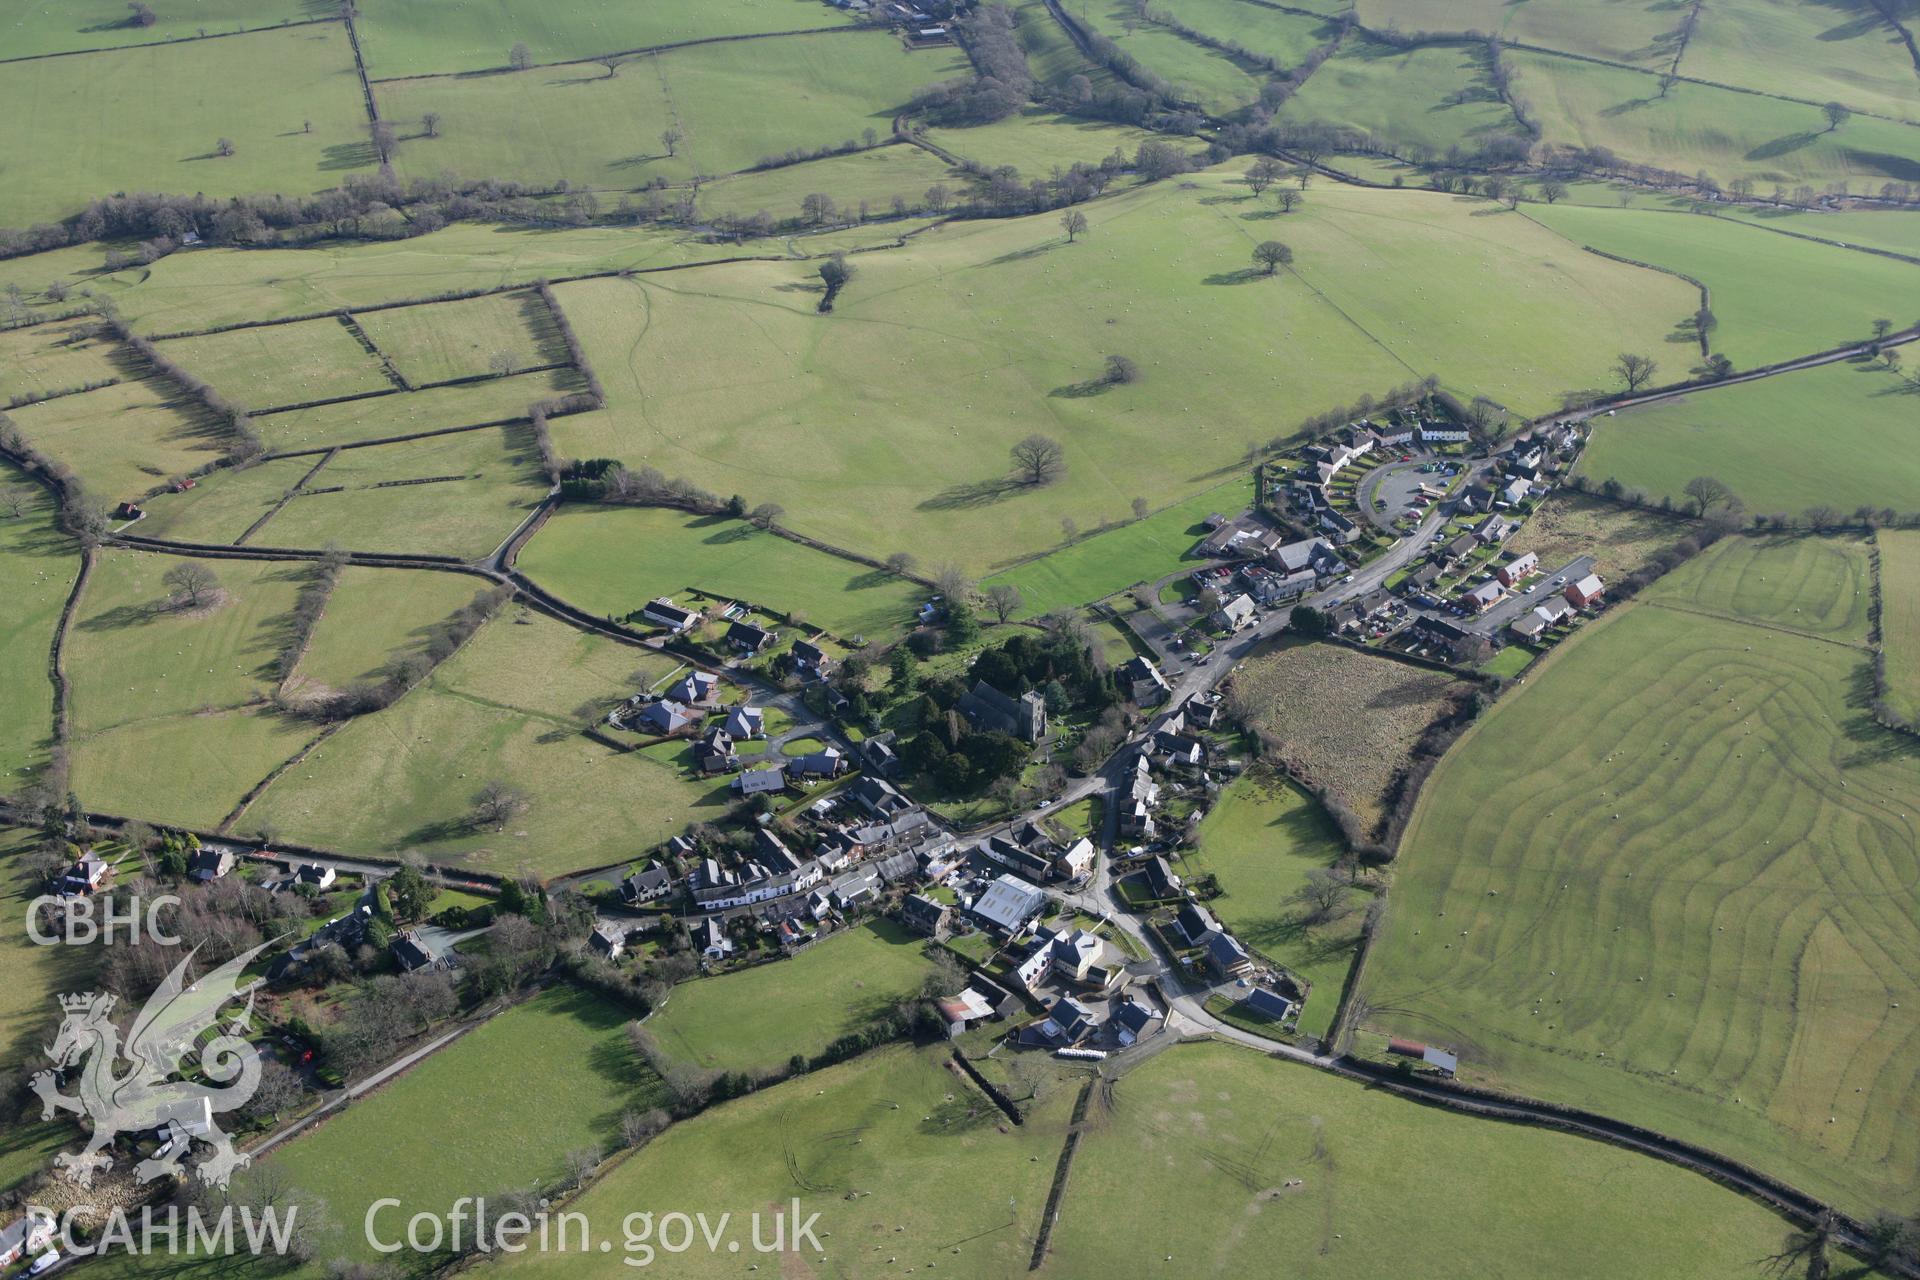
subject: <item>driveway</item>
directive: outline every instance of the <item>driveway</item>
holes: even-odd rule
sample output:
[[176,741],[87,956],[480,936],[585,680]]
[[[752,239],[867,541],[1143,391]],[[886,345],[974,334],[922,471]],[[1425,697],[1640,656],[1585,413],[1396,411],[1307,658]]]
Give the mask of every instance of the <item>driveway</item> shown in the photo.
[[[1480,635],[1493,636],[1513,621],[1559,593],[1562,587],[1592,572],[1595,562],[1591,556],[1583,555],[1570,561],[1555,571],[1535,578],[1518,592],[1510,595],[1479,616],[1462,622],[1466,628]],[[1527,585],[1534,588],[1530,595],[1526,590]],[[1551,585],[1559,580],[1560,586]]]

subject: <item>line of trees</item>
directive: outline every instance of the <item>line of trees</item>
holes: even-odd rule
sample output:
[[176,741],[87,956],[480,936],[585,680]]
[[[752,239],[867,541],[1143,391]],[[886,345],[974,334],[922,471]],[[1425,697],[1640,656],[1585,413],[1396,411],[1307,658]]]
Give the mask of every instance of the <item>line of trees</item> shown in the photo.
[[1030,100],[1035,83],[1016,35],[1017,21],[1012,11],[1001,4],[985,4],[954,24],[954,34],[974,65],[975,74],[970,78],[936,84],[916,97],[912,106],[937,125],[966,126],[986,124],[1007,118],[1024,108]]
[[283,710],[327,720],[344,720],[389,707],[461,647],[484,624],[497,614],[514,595],[511,588],[499,586],[480,592],[451,615],[430,627],[419,647],[392,658],[371,681],[357,682],[320,699],[297,706],[278,694],[275,701]]
[[291,678],[348,560],[347,552],[335,545],[329,545],[315,564],[309,579],[297,593],[290,617],[287,642],[276,656],[274,666],[276,680],[282,683]]
[[158,373],[190,394],[235,438],[236,444],[226,455],[234,463],[246,463],[266,453],[266,446],[255,429],[246,407],[228,399],[203,379],[187,370],[161,352],[155,343],[135,333],[125,321],[109,310],[103,316],[104,321],[120,340]]
[[545,279],[535,281],[534,288],[546,305],[566,349],[570,361],[585,383],[588,395],[593,399],[595,408],[603,407],[605,402],[604,390],[567,315]]

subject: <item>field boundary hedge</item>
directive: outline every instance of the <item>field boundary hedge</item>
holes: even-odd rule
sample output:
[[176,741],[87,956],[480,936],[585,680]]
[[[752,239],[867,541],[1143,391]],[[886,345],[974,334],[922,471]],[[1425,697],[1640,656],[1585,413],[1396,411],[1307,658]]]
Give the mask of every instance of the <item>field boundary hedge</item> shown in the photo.
[[[685,48],[715,44],[769,39],[802,35],[838,34],[846,32],[889,31],[884,23],[856,22],[833,26],[773,32],[753,32],[704,37],[533,64],[526,69],[530,71],[549,68],[603,64],[609,60],[632,59]],[[508,65],[461,72],[444,72],[375,78],[371,83],[380,84],[440,79],[474,79],[517,74],[519,70]]]
[[284,21],[270,26],[220,32],[207,32],[155,41],[148,41],[123,45],[67,50],[0,58],[1,65],[140,49],[161,48],[182,44],[269,32],[315,25],[328,25],[341,20],[337,18],[311,18]]

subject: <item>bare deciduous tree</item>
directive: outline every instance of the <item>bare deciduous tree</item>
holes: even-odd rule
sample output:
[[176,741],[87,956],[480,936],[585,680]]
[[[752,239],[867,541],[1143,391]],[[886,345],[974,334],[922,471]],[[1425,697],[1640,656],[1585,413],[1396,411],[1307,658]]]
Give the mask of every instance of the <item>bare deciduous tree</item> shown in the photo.
[[1731,508],[1738,505],[1738,500],[1730,487],[1715,477],[1703,475],[1689,480],[1684,487],[1683,493],[1694,502],[1696,514],[1704,516],[1709,509],[1723,505]]
[[219,588],[217,576],[209,566],[196,561],[185,561],[165,571],[162,580],[176,602],[188,608],[196,608],[212,598]]
[[1010,454],[1018,473],[1027,484],[1037,486],[1048,484],[1060,477],[1065,472],[1064,451],[1060,442],[1047,436],[1036,433],[1028,436],[1011,447]]
[[1067,236],[1069,243],[1073,243],[1078,234],[1083,233],[1088,229],[1088,221],[1085,214],[1078,210],[1070,210],[1061,215],[1060,223]]
[[473,817],[476,825],[490,826],[497,830],[504,829],[507,824],[531,807],[531,798],[523,791],[497,778],[488,782],[474,795]]
[[1624,382],[1628,391],[1636,391],[1650,381],[1657,369],[1657,363],[1649,356],[1631,353],[1621,353],[1614,367],[1614,371]]
[[1263,266],[1268,275],[1275,274],[1279,266],[1290,264],[1293,259],[1293,253],[1289,246],[1281,242],[1269,240],[1259,243],[1252,252],[1253,261],[1258,265]]
[[525,42],[516,42],[509,51],[509,66],[516,71],[521,71],[531,68],[533,61],[531,50]]
[[1018,611],[1023,603],[1023,598],[1017,587],[1009,583],[997,583],[986,588],[985,596],[998,621],[1004,624]]

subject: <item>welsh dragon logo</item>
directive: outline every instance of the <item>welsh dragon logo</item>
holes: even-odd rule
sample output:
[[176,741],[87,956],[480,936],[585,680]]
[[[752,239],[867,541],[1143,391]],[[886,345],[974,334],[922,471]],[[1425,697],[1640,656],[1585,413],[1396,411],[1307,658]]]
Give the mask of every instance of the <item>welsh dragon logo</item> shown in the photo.
[[[216,1031],[221,1007],[240,997],[240,974],[268,943],[234,958],[195,982],[184,981],[193,952],[189,952],[154,992],[128,1030],[124,1049],[110,1016],[116,997],[92,992],[60,997],[65,1016],[53,1044],[45,1050],[55,1068],[36,1073],[30,1084],[43,1102],[42,1119],[52,1119],[62,1109],[90,1119],[91,1140],[77,1153],[59,1152],[54,1162],[71,1182],[90,1187],[95,1170],[111,1168],[112,1159],[105,1151],[117,1136],[177,1126],[178,1130],[156,1155],[138,1162],[133,1172],[143,1183],[179,1171],[192,1137],[210,1144],[214,1153],[196,1168],[206,1184],[225,1188],[233,1171],[249,1162],[211,1120],[212,1113],[234,1110],[251,1100],[260,1080],[261,1062],[257,1049],[244,1038],[257,983],[247,984],[245,1006]],[[58,1076],[79,1065],[78,1097],[61,1094]],[[212,1085],[175,1079],[190,1069]],[[130,1066],[123,1075],[116,1071],[122,1060]]]

